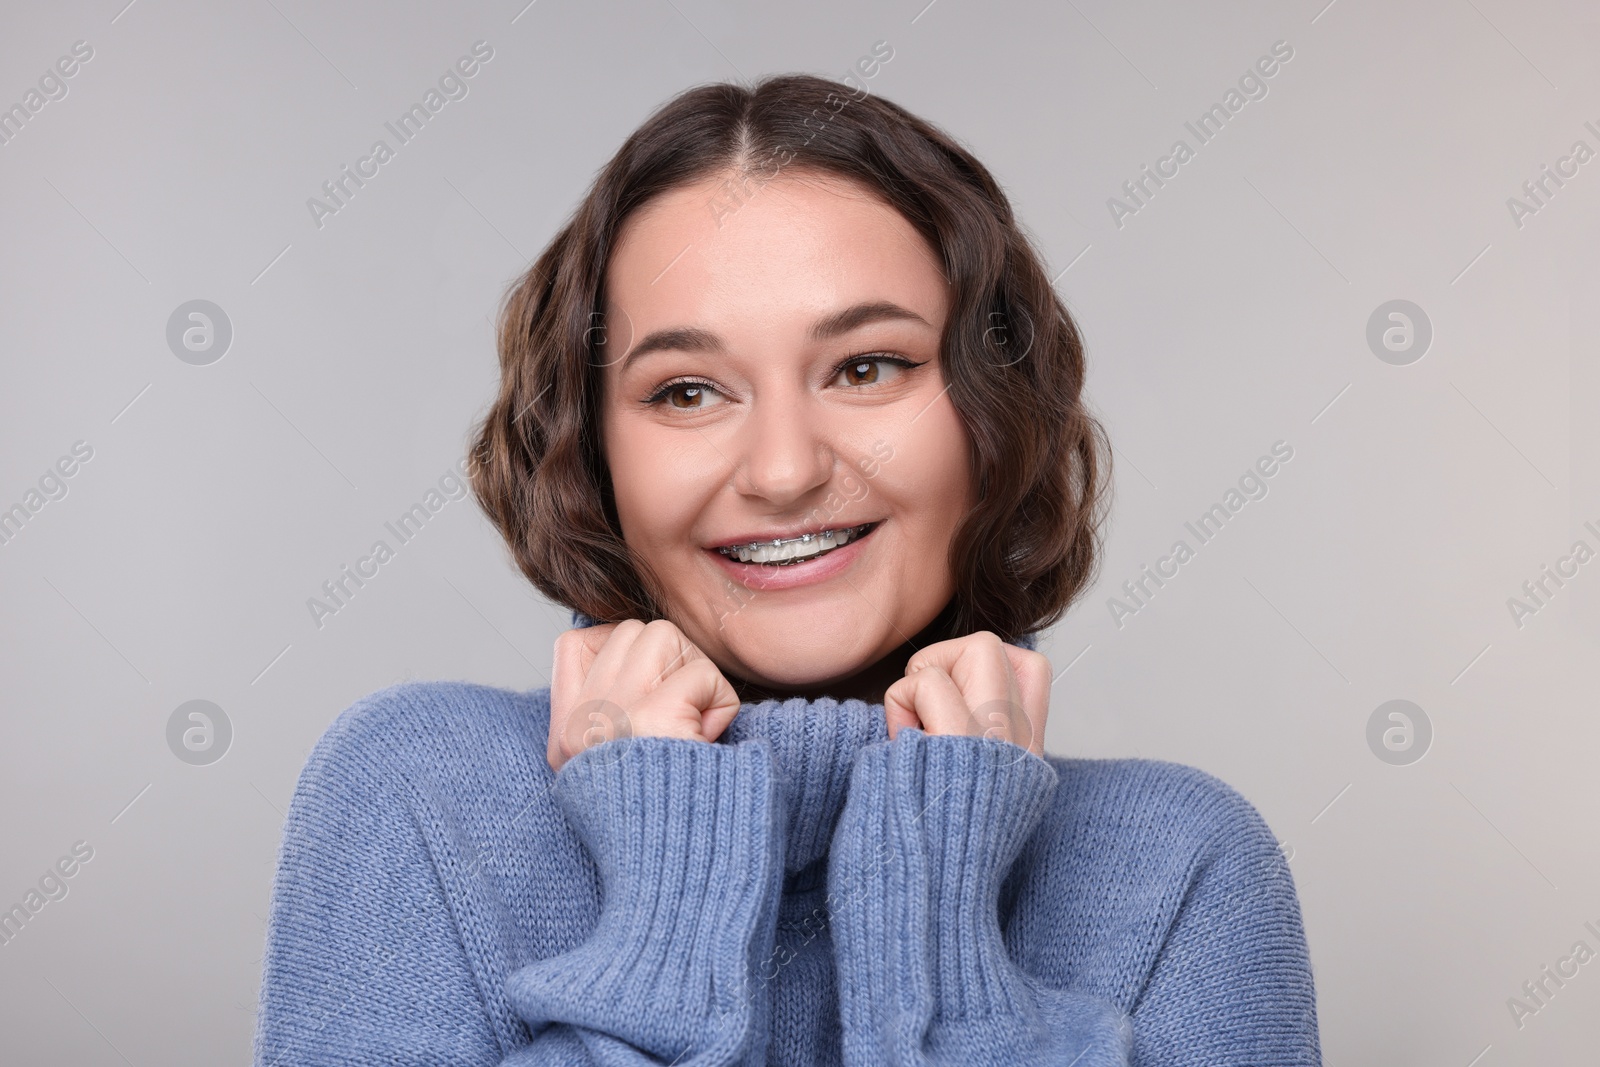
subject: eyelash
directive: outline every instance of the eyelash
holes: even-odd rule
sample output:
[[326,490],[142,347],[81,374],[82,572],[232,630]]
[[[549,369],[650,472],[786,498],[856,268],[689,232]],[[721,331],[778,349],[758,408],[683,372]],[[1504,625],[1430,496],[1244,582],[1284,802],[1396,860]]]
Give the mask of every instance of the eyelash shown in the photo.
[[[861,353],[847,358],[834,366],[832,377],[836,377],[845,370],[858,364],[882,362],[896,365],[906,369],[924,365],[901,357],[880,353]],[[674,389],[685,386],[697,386],[717,391],[716,385],[701,379],[689,377],[671,380],[662,384],[652,395],[645,399],[643,403],[648,406],[654,406],[664,401]],[[853,388],[870,389],[871,385]]]

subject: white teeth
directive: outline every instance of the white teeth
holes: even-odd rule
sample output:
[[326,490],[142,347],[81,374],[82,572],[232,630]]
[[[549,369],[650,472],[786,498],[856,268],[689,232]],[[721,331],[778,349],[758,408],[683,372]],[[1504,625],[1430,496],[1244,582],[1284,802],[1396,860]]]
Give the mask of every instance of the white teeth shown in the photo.
[[860,537],[871,524],[837,530],[827,530],[818,535],[806,534],[790,540],[776,542],[757,542],[718,549],[722,553],[745,563],[788,563],[816,557]]

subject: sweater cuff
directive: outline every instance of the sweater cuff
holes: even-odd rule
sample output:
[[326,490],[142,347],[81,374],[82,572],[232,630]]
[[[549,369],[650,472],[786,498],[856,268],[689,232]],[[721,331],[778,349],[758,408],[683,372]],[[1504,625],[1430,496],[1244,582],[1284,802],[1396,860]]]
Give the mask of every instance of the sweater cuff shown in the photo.
[[667,1061],[711,1048],[730,1050],[749,1045],[766,1032],[766,1004],[751,991],[756,962],[770,954],[782,881],[783,813],[780,779],[768,748],[757,744],[726,745],[686,739],[649,736],[606,741],[574,755],[556,775],[556,795],[566,817],[596,863],[603,891],[601,916],[590,938],[570,952],[524,966],[509,980],[506,992],[533,1031],[557,1022],[607,1034]]
[[1032,990],[1005,950],[998,917],[998,895],[1007,873],[1048,806],[1058,782],[1057,770],[1045,759],[1009,741],[972,735],[928,735],[918,728],[904,728],[894,741],[869,745],[857,756],[847,804],[834,839],[828,879],[840,969],[841,1022],[847,1033],[921,1031],[954,1021],[986,1019],[1030,1029],[1037,1006]]

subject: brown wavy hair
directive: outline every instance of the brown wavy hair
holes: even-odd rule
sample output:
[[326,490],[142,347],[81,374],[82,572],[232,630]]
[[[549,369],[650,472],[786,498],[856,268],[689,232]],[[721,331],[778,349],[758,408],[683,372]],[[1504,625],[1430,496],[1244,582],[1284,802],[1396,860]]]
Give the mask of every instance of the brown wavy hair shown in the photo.
[[1102,427],[1082,403],[1085,361],[1080,334],[996,181],[979,161],[946,133],[886,99],[813,75],[781,75],[747,86],[727,82],[690,88],[661,106],[620,147],[559,233],[506,294],[498,319],[500,391],[473,436],[470,480],[472,492],[506,541],[519,569],[545,596],[599,622],[667,617],[658,581],[622,539],[609,475],[599,448],[603,281],[612,246],[630,212],[668,190],[726,172],[731,202],[787,169],[822,172],[860,182],[900,212],[937,251],[953,297],[939,352],[949,396],[966,428],[978,503],[957,528],[948,556],[958,591],[927,633],[935,641],[989,629],[1009,643],[1054,623],[1093,580],[1101,555],[1101,521],[1109,502],[1111,452]]

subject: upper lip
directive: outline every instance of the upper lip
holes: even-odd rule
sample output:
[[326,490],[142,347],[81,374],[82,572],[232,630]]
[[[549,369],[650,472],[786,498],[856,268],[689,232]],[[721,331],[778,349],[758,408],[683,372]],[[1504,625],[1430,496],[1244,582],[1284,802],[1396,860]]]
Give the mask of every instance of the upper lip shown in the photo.
[[755,543],[769,543],[774,540],[787,540],[799,537],[808,533],[816,535],[828,530],[836,530],[848,529],[877,522],[882,520],[856,520],[854,521],[837,521],[822,525],[814,525],[781,529],[771,529],[723,539],[706,546],[709,550]]

